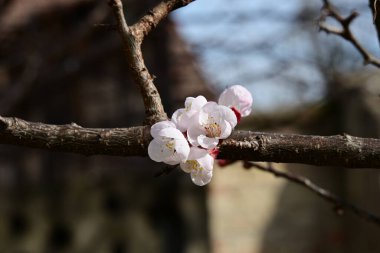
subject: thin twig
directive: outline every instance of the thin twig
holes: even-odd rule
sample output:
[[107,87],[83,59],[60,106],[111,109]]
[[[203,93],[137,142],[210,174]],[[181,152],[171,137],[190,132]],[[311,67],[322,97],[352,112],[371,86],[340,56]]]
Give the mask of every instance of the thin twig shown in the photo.
[[304,187],[316,194],[323,199],[331,203],[335,206],[334,210],[340,215],[344,209],[349,211],[361,218],[378,226],[380,226],[380,217],[354,205],[344,200],[332,193],[322,188],[311,181],[307,178],[289,173],[289,172],[280,171],[273,168],[270,164],[266,167],[259,164],[245,161],[244,166],[245,168],[249,168],[253,167],[262,171],[266,172],[271,173],[277,177],[281,177]]
[[[323,0],[324,4],[322,8],[322,14],[319,20],[319,26],[320,30],[325,32],[328,34],[334,34],[343,38],[351,43],[358,51],[362,56],[365,64],[370,64],[380,68],[380,59],[377,58],[365,49],[353,34],[350,28],[350,25],[355,18],[360,14],[354,11],[349,15],[347,17],[343,17],[333,5],[327,0]],[[336,27],[327,24],[325,18],[329,16],[331,17],[341,24],[342,28],[340,29]]]
[[369,0],[369,6],[372,12],[373,18],[373,23],[376,29],[378,37],[379,43],[380,41],[380,19],[379,15],[380,5],[380,1],[376,0]]
[[183,7],[196,0],[167,0],[161,2],[158,4],[131,27],[133,33],[141,42],[147,34],[159,24],[162,20],[168,16],[168,14],[176,9]]
[[154,28],[158,25],[158,23],[168,16],[170,12],[176,9],[187,5],[194,0],[166,0],[162,1],[132,26],[128,26],[124,14],[121,0],[109,0],[109,3],[112,7],[117,21],[118,29],[123,41],[128,62],[136,83],[139,85],[141,96],[143,97],[146,115],[145,124],[152,124],[159,121],[167,119],[167,117],[162,104],[161,99],[156,87],[153,82],[154,78],[149,72],[145,65],[141,50],[141,45],[145,36]]
[[377,18],[377,2],[379,1],[375,0],[374,0],[373,7],[374,11],[373,16],[373,21],[374,23]]
[[145,124],[152,124],[159,121],[167,119],[167,116],[164,110],[159,93],[153,82],[153,77],[149,72],[144,62],[141,49],[142,38],[138,37],[128,25],[125,18],[121,0],[110,0],[109,3],[113,10],[116,18],[119,33],[122,38],[124,48],[129,66],[135,81],[138,85],[144,102],[146,119],[145,120]]

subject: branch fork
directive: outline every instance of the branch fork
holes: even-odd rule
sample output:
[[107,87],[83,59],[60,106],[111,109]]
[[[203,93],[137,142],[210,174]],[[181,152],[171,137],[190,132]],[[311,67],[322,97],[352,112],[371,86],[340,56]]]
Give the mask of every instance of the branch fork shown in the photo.
[[121,0],[109,0],[109,4],[112,8],[116,18],[118,30],[123,42],[124,49],[131,72],[135,81],[138,85],[144,102],[146,117],[144,123],[150,125],[168,118],[164,110],[162,102],[158,91],[153,81],[154,77],[149,72],[144,62],[144,61],[141,49],[141,45],[146,35],[162,20],[172,11],[177,8],[183,7],[194,0],[169,0],[161,2],[138,21],[134,25],[130,26],[127,23],[124,14],[122,2]]
[[[346,17],[342,16],[336,8],[327,0],[323,0],[324,4],[322,8],[322,13],[318,21],[318,23],[320,30],[325,32],[328,34],[334,34],[343,38],[351,43],[361,55],[363,59],[363,62],[365,65],[370,64],[380,68],[380,59],[377,58],[365,49],[362,45],[353,34],[350,27],[351,24],[359,14],[358,12],[354,11]],[[341,29],[330,25],[325,22],[328,16],[336,20],[342,27]]]

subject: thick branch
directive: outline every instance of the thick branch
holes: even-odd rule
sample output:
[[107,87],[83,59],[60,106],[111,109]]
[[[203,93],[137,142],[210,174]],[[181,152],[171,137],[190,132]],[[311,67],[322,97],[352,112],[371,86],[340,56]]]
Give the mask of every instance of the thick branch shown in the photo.
[[124,16],[122,3],[121,0],[110,0],[109,2],[113,9],[115,17],[116,17],[119,34],[121,35],[128,63],[135,81],[139,85],[140,93],[143,98],[145,109],[146,118],[145,123],[148,124],[152,124],[159,121],[167,119],[167,116],[164,110],[159,93],[153,82],[153,78],[145,65],[141,49],[142,38],[139,38],[127,24]]
[[311,181],[307,178],[293,174],[288,172],[280,171],[275,169],[270,165],[266,167],[256,163],[244,162],[244,167],[249,168],[253,167],[262,171],[268,172],[273,174],[274,176],[284,178],[292,182],[302,186],[308,189],[323,199],[335,205],[335,209],[339,215],[344,209],[349,211],[361,218],[378,226],[380,226],[380,217],[377,216],[342,199],[334,194],[322,188]]
[[[324,0],[323,13],[319,21],[319,26],[321,30],[329,34],[334,34],[343,38],[351,43],[357,50],[363,58],[365,64],[370,64],[380,68],[380,59],[377,58],[365,49],[352,33],[351,28],[350,30],[350,25],[355,18],[359,15],[357,12],[352,12],[348,17],[343,17],[336,9],[328,0]],[[337,28],[332,26],[325,23],[326,16],[330,16],[342,25],[342,29]]]
[[[221,143],[219,158],[234,160],[242,160],[293,163],[301,163],[315,165],[332,165],[353,168],[380,168],[380,139],[360,138],[347,135],[337,136],[314,136],[289,134],[264,133],[245,131],[235,131],[232,136]],[[39,148],[54,151],[59,151],[90,155],[140,156],[146,156],[148,145],[151,139],[148,126],[126,128],[100,129],[83,128],[75,124],[63,125],[52,125],[28,122],[20,119],[0,117],[0,143],[35,148]]]
[[74,123],[66,125],[51,125],[39,123],[34,123],[15,118],[8,118],[0,117],[0,143],[27,147],[44,149],[54,151],[77,153],[85,155],[94,155],[98,154],[122,156],[140,156],[146,154],[146,148],[150,139],[149,127],[114,128],[112,129],[88,128],[83,128]]
[[362,138],[354,137],[349,135],[323,136],[315,136],[291,134],[261,133],[246,131],[235,131],[231,136],[220,145],[220,152],[219,157],[223,159],[259,161],[286,163],[300,163],[324,166],[329,165],[353,168],[380,168],[380,139]]
[[141,42],[147,34],[158,25],[159,22],[168,16],[170,12],[174,11],[176,9],[183,7],[196,0],[167,0],[161,2],[140,19],[138,22],[131,26],[131,30],[133,30],[133,33]]

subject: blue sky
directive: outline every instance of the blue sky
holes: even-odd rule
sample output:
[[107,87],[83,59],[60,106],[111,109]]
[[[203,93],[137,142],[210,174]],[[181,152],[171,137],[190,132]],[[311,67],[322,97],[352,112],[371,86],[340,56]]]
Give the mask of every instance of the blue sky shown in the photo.
[[[179,30],[189,43],[191,50],[197,54],[201,67],[211,84],[221,89],[232,84],[242,84],[251,90],[254,95],[256,110],[274,110],[280,107],[289,106],[298,106],[305,102],[315,101],[321,98],[323,94],[323,79],[313,65],[306,63],[315,60],[315,46],[309,40],[320,40],[327,45],[326,43],[337,43],[355,56],[350,60],[358,69],[362,68],[362,61],[353,48],[346,42],[333,36],[327,36],[318,32],[316,26],[309,27],[308,32],[299,32],[295,18],[306,1],[298,0],[279,1],[275,0],[197,0],[186,7],[176,11],[172,14],[179,25]],[[371,22],[371,17],[366,1],[343,0],[331,1],[341,7],[342,12],[347,14],[352,9],[357,9],[362,13],[353,24],[354,31],[357,36],[369,49],[374,51],[378,50],[377,38]],[[322,5],[320,0],[309,0],[306,5],[317,14]],[[316,20],[317,16],[310,17],[311,21]],[[271,46],[266,45],[269,40]],[[294,60],[288,62],[289,58]]]

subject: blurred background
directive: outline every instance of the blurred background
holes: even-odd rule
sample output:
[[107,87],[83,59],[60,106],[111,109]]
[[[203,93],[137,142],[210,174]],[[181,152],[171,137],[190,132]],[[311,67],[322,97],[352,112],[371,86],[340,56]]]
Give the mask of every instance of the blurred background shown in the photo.
[[[380,252],[380,229],[348,213],[338,216],[333,207],[304,189],[262,172],[242,169],[239,163],[215,169],[213,181],[205,188],[192,185],[188,176],[177,170],[165,176],[154,177],[164,167],[145,158],[126,158],[101,156],[89,157],[8,146],[0,146],[0,252],[112,252],[228,252],[279,253]],[[181,107],[186,96],[202,95],[214,100],[225,87],[235,84],[245,85],[254,95],[253,117],[242,120],[241,129],[327,135],[346,133],[364,137],[380,137],[380,87],[378,70],[370,66],[363,66],[361,56],[343,39],[319,33],[316,23],[323,1],[288,0],[284,3],[272,0],[234,0],[198,0],[188,6],[176,11],[150,34],[143,45],[144,57],[158,87],[168,114]],[[75,123],[87,127],[126,127],[141,124],[144,116],[143,105],[136,86],[131,80],[119,37],[113,26],[114,20],[105,0],[0,0],[0,115],[21,117],[26,120],[57,124]],[[380,178],[377,172],[370,170],[347,170],[336,168],[275,164],[276,168],[304,175],[353,203],[380,215]],[[334,2],[345,15],[354,9],[362,14],[352,25],[355,35],[374,55],[379,55],[379,45],[367,1],[338,0]],[[124,0],[129,22],[133,22],[155,4],[157,0]]]

